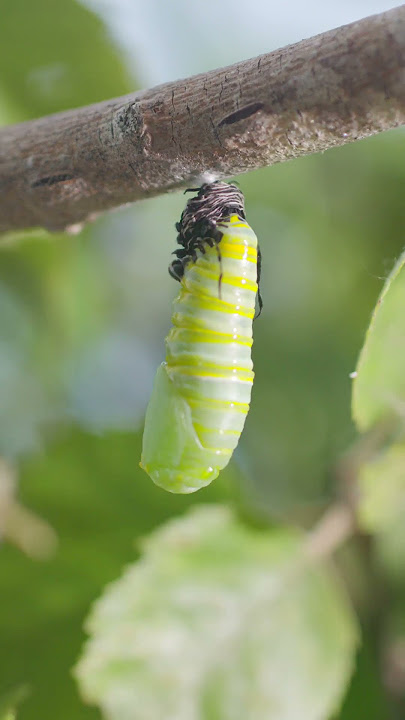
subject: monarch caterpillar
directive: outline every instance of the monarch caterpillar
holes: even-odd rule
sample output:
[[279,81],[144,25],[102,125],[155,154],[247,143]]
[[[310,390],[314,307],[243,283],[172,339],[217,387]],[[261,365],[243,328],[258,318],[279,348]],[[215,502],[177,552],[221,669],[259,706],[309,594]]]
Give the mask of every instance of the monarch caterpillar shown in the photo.
[[[166,360],[158,369],[145,420],[141,465],[157,485],[173,493],[191,493],[209,484],[228,463],[237,444],[248,412],[254,375],[251,357],[252,329],[260,271],[260,252],[255,234],[245,220],[244,199],[242,192],[234,185],[220,182],[202,185],[196,197],[190,199],[177,225],[179,247],[173,253],[176,257],[169,267],[170,275],[181,283],[181,290],[174,302],[173,325],[166,339]],[[258,300],[260,313],[262,305],[259,291]]]

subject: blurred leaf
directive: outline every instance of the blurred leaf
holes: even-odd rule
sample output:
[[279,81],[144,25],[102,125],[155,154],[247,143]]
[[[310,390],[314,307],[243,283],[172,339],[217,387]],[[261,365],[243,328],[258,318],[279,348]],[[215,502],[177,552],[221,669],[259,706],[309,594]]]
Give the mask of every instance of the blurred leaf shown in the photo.
[[405,589],[405,525],[404,521],[405,505],[405,445],[397,444],[384,450],[360,469],[358,483],[358,520],[366,531],[374,533],[373,546],[377,560],[377,566],[383,570],[383,576],[391,586],[403,593]]
[[359,359],[353,386],[353,417],[361,431],[365,431],[378,422],[396,416],[403,419],[405,415],[405,304],[405,253],[403,253],[387,280],[376,305]]
[[327,567],[297,567],[301,543],[297,534],[286,531],[260,532],[243,527],[224,507],[202,507],[156,531],[146,542],[142,561],[131,567],[118,582],[113,584],[96,604],[87,623],[91,638],[75,671],[84,697],[90,702],[98,704],[109,720],[178,720],[194,718],[233,720],[250,718],[272,720],[318,720],[328,717],[340,702],[351,672],[357,636],[356,624],[344,593]]
[[383,527],[375,536],[374,543],[379,565],[383,567],[385,577],[389,578],[390,583],[397,588],[401,587],[403,593],[405,589],[405,526],[403,514],[397,516],[388,524]]
[[0,695],[0,720],[13,720],[17,717],[16,713],[16,709],[25,699],[29,693],[29,688],[26,686],[17,686]]
[[359,473],[359,487],[358,518],[363,527],[368,531],[373,532],[383,529],[391,524],[396,518],[403,517],[405,510],[405,445],[396,445],[386,450],[382,451],[380,455],[362,467]]
[[123,63],[113,46],[101,21],[98,17],[74,0],[37,0],[30,2],[23,0],[0,0],[0,63],[2,70],[0,83],[4,93],[21,113],[21,119],[27,119],[70,108],[95,102],[128,92],[133,88]]
[[[21,684],[29,684],[30,695],[18,711],[18,720],[89,720],[99,715],[94,709],[82,705],[69,670],[79,655],[84,638],[82,626],[90,605],[100,594],[105,584],[119,576],[123,565],[134,560],[134,539],[148,533],[172,514],[181,512],[195,502],[196,498],[182,497],[168,499],[166,493],[158,489],[138,466],[141,447],[141,436],[136,434],[107,434],[97,437],[78,432],[69,432],[45,453],[22,463],[19,500],[50,523],[58,535],[59,543],[55,554],[46,562],[35,562],[10,545],[1,544],[0,601],[0,681],[6,688]],[[204,501],[223,499],[227,496],[226,483],[234,482],[234,475],[231,467],[207,490],[202,491]]]
[[371,623],[367,626],[362,628],[362,642],[356,660],[356,665],[351,684],[338,717],[341,720],[381,720],[388,717],[385,691],[382,685],[381,670],[381,658],[375,651],[375,623]]

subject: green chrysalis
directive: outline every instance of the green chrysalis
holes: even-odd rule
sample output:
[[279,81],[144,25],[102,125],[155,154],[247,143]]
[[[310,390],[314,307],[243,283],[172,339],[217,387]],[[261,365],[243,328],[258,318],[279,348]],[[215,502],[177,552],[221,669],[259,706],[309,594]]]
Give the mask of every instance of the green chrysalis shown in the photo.
[[[256,236],[245,220],[243,193],[235,186],[220,182],[203,185],[188,203],[177,226],[179,247],[175,252],[176,258],[169,267],[170,274],[181,283],[181,290],[174,302],[173,325],[166,339],[166,360],[158,369],[145,420],[141,466],[160,487],[175,493],[191,493],[210,483],[228,463],[237,444],[248,412],[254,374],[251,357],[252,329],[260,271],[260,254]],[[262,305],[259,293],[259,311]]]

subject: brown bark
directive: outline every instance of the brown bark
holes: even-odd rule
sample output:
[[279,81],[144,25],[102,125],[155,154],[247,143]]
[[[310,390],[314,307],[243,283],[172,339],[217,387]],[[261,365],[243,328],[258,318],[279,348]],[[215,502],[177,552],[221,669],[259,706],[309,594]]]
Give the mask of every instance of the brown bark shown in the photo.
[[184,80],[168,83],[149,90],[2,129],[0,133],[0,232],[39,225],[52,230],[63,229],[91,218],[95,213],[129,202],[199,183],[204,179],[220,179],[302,155],[322,151],[405,123],[405,5],[253,59]]

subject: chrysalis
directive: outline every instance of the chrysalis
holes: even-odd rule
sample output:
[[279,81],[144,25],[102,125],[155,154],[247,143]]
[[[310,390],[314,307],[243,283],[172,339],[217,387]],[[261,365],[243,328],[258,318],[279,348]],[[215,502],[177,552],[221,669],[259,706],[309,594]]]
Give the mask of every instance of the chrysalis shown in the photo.
[[[177,226],[179,248],[173,252],[176,258],[169,267],[170,274],[181,283],[181,290],[174,302],[173,325],[166,339],[166,360],[158,369],[145,420],[141,465],[157,485],[173,493],[191,493],[209,484],[228,463],[237,444],[248,412],[254,375],[251,357],[252,329],[260,271],[260,254],[256,236],[245,220],[244,196],[236,186],[220,182],[199,187],[197,196],[189,200]],[[262,306],[259,292],[259,312]]]

